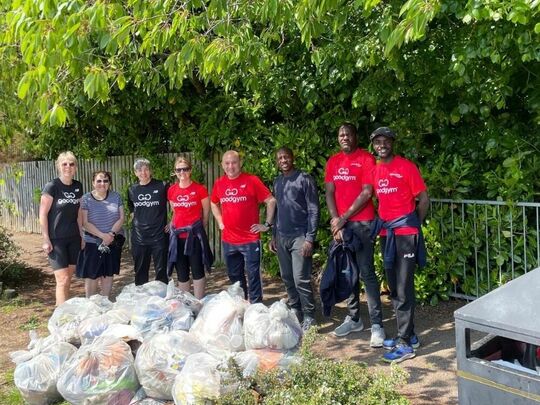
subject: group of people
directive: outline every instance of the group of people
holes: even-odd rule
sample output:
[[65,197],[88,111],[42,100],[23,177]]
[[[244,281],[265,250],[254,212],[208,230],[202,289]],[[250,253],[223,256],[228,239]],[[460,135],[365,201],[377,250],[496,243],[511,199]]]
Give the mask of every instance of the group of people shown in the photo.
[[[276,163],[281,174],[274,179],[272,192],[257,176],[242,171],[242,163],[239,153],[232,150],[225,152],[222,158],[223,176],[216,180],[210,194],[205,186],[191,180],[192,164],[186,157],[178,157],[173,165],[176,181],[171,185],[153,178],[150,162],[144,158],[134,161],[134,173],[138,181],[129,188],[127,204],[132,219],[131,242],[136,285],[148,283],[150,262],[154,264],[156,280],[167,283],[176,268],[179,289],[193,292],[198,299],[205,296],[206,278],[214,259],[206,232],[211,211],[221,232],[223,256],[231,283],[240,282],[246,298],[252,303],[263,302],[263,288],[260,268],[262,251],[260,233],[271,232],[269,250],[277,254],[281,276],[287,292],[288,304],[306,330],[315,324],[315,302],[312,284],[312,259],[320,215],[319,200],[316,183],[312,176],[295,168],[293,151],[285,146],[276,151]],[[397,362],[414,357],[419,341],[414,329],[414,273],[416,265],[425,262],[421,225],[429,205],[427,190],[417,167],[410,161],[394,154],[393,145],[396,135],[390,128],[382,127],[372,132],[370,139],[379,162],[368,152],[358,147],[357,131],[354,125],[346,123],[339,128],[338,141],[340,152],[330,157],[326,165],[325,180],[326,203],[331,219],[330,226],[335,244],[343,243],[346,234],[355,239],[354,260],[364,285],[371,324],[371,347],[385,347],[384,361]],[[114,275],[119,273],[121,249],[125,240],[123,227],[125,218],[122,197],[110,189],[112,180],[110,172],[98,171],[93,174],[92,191],[83,195],[82,184],[74,179],[77,162],[72,152],[64,152],[56,160],[59,176],[43,188],[40,207],[40,221],[44,240],[43,249],[47,253],[56,278],[56,304],[62,304],[69,296],[69,286],[73,274],[85,279],[86,296],[97,294],[101,282],[101,294],[109,297]],[[397,320],[397,338],[387,339],[383,328],[380,289],[373,262],[374,242],[378,234],[381,238],[386,277]],[[356,282],[347,301],[348,313],[343,323],[334,330],[335,336],[344,336],[364,329],[360,314],[360,285]],[[263,222],[259,210],[263,204],[266,208]],[[168,221],[168,205],[172,212],[172,221]],[[376,211],[372,197],[378,200]]]

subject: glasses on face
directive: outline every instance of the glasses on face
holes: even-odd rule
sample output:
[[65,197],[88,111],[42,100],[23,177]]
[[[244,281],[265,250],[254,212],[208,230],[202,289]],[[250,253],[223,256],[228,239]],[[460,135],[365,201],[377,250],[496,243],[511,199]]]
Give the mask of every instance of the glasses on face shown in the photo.
[[64,167],[74,167],[75,165],[75,163],[73,162],[63,162],[61,165]]
[[179,167],[175,168],[175,170],[176,173],[189,172],[191,171],[191,168],[187,167]]
[[95,183],[102,184],[100,183],[107,184],[109,183],[109,179],[99,179],[95,180],[97,182]]

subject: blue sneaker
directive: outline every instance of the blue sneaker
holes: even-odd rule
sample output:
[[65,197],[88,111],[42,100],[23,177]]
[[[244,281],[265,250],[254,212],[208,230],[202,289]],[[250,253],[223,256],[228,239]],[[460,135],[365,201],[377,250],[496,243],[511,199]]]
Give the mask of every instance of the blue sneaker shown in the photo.
[[384,354],[382,360],[389,363],[398,363],[408,359],[413,359],[416,355],[414,350],[411,346],[401,343],[396,346],[391,351]]
[[[391,350],[395,348],[398,343],[400,337],[396,337],[396,338],[385,339],[383,342],[383,348],[386,350]],[[415,334],[413,334],[410,339],[410,346],[414,349],[418,349],[420,346],[419,337]]]

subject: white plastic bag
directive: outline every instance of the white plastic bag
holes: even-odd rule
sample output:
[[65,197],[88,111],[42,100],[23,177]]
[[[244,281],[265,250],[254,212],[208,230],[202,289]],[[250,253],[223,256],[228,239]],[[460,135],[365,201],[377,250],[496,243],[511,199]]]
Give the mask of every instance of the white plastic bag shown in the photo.
[[197,353],[188,357],[182,370],[175,378],[172,393],[175,405],[188,405],[203,404],[207,401],[215,401],[219,399],[221,388],[221,375],[218,369],[220,362],[209,354],[205,353]]
[[244,319],[244,334],[246,349],[260,349],[267,348],[279,350],[289,350],[295,348],[300,342],[302,335],[302,330],[301,326],[293,312],[289,309],[283,301],[274,302],[269,309],[262,304],[252,304],[246,311]]
[[93,343],[81,346],[65,365],[63,369],[57,385],[58,390],[65,400],[76,405],[107,405],[112,404],[127,405],[138,389],[139,385],[133,364],[134,360],[129,345],[122,341],[109,336],[102,336],[95,339]]
[[190,334],[192,334],[205,345],[212,346],[225,350],[232,351],[240,351],[244,350],[243,327],[243,317],[245,309],[249,305],[247,301],[237,296],[231,296],[227,291],[223,291],[204,305],[202,309],[190,330]]
[[26,402],[31,405],[44,405],[58,401],[61,397],[56,387],[60,371],[64,364],[77,350],[75,346],[65,342],[57,342],[51,344],[39,351],[34,351],[34,356],[26,361],[17,364],[14,373],[14,381]]
[[167,287],[167,294],[165,298],[168,300],[173,299],[179,300],[183,303],[186,308],[190,309],[194,316],[196,317],[199,313],[202,308],[203,303],[194,296],[188,292],[183,291],[176,288],[175,283],[173,279],[171,279]]
[[168,300],[158,297],[152,297],[143,304],[136,307],[131,318],[131,325],[141,332],[142,336],[147,338],[159,332],[167,331],[171,330],[174,322],[175,329],[181,329],[188,330],[191,326],[193,322],[193,317],[192,312],[188,309],[178,300]]
[[194,338],[184,331],[174,331],[166,333],[158,334],[145,341],[138,350],[135,365],[136,370],[139,380],[147,395],[152,398],[170,400],[172,399],[171,389],[177,374],[181,371],[188,356],[195,353],[201,352],[203,348]]
[[76,346],[80,345],[80,337],[78,331],[79,324],[86,319],[97,316],[105,312],[113,306],[105,297],[105,301],[99,296],[94,296],[89,299],[79,297],[71,298],[56,308],[48,322],[48,326],[49,332],[53,335],[57,335],[63,340]]

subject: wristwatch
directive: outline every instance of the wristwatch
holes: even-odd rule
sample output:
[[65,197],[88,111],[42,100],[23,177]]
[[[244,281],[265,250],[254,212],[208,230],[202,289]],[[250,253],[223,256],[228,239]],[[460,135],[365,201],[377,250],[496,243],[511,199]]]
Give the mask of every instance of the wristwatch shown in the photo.
[[270,229],[273,227],[273,224],[268,223],[270,222],[265,221],[264,223],[264,227],[265,226]]

